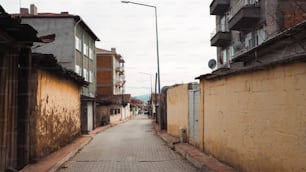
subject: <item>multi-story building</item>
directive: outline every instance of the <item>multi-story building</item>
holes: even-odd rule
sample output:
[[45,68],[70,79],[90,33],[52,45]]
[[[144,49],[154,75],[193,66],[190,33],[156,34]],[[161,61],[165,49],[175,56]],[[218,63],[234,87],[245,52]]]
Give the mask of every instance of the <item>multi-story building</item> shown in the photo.
[[14,14],[15,17],[20,17],[23,23],[28,24],[35,28],[38,32],[38,35],[56,34],[56,37],[54,42],[47,44],[38,44],[32,48],[33,52],[48,54],[53,54],[61,65],[66,68],[74,71],[84,78],[89,84],[88,86],[82,88],[82,126],[82,130],[86,132],[93,129],[93,119],[95,107],[94,99],[96,94],[96,65],[95,42],[100,40],[83,20],[77,15],[72,15],[67,12],[55,13],[38,13],[37,8],[33,5],[30,6],[30,14],[27,9],[21,9],[21,14]]
[[124,64],[125,62],[121,55],[117,53],[115,48],[112,48],[111,51],[106,50],[97,48],[96,50],[97,68],[97,95],[98,99],[109,103],[106,105],[102,105],[97,107],[97,117],[96,121],[99,123],[104,123],[105,118],[112,120],[112,116],[119,116],[119,119],[123,119],[129,116],[129,106],[127,106],[129,103],[130,95],[125,93],[125,84],[126,82],[125,77],[125,73]]
[[232,60],[239,56],[256,47],[277,34],[289,28],[306,19],[306,2],[303,0],[213,0],[210,6],[210,15],[216,15],[216,30],[213,32],[211,40],[211,46],[217,46],[217,60],[218,68],[225,67],[229,67]]
[[125,75],[124,64],[125,62],[121,55],[117,53],[115,48],[112,48],[111,51],[96,48],[97,60],[97,95],[113,95],[124,94],[125,92]]

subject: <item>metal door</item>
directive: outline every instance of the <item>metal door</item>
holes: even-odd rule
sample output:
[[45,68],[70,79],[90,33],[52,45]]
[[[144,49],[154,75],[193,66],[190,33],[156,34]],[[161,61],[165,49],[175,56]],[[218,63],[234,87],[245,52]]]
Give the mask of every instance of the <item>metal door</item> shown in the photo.
[[192,84],[192,86],[189,86],[189,143],[193,145],[196,145],[198,141],[199,125],[199,109],[200,93],[198,84]]

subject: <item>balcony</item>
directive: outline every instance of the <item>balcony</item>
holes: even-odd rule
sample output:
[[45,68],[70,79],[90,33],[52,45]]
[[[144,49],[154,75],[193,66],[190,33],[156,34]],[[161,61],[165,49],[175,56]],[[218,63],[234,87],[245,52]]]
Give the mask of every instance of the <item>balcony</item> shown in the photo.
[[222,15],[226,12],[229,7],[230,3],[230,0],[213,0],[213,1],[210,5],[210,14],[213,15]]
[[232,10],[230,15],[232,16],[229,21],[229,29],[232,30],[242,31],[251,30],[256,24],[260,19],[260,7],[259,2],[258,2],[255,0],[240,0],[236,8]]
[[121,76],[124,72],[124,68],[122,67],[116,67],[116,72],[118,72]]
[[211,46],[223,47],[227,46],[230,42],[231,40],[231,36],[230,32],[218,32],[211,38],[210,43],[211,41]]
[[224,47],[228,45],[231,41],[231,33],[227,28],[225,25],[217,25],[217,29],[211,34],[211,38],[210,43],[211,41],[211,46]]
[[126,80],[117,80],[115,84],[115,86],[120,88],[124,86],[126,82]]

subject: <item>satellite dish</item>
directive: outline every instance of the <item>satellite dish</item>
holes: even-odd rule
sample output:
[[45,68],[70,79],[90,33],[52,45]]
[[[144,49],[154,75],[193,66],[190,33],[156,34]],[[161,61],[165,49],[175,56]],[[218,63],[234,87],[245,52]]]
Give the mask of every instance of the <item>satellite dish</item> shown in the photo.
[[213,70],[216,66],[217,63],[215,59],[210,59],[212,60],[209,60],[208,64],[209,68]]

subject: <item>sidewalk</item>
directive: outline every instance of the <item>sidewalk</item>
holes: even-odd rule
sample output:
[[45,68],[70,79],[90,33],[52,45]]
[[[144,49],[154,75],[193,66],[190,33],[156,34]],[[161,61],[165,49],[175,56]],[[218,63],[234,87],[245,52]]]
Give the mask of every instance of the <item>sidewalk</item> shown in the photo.
[[99,127],[90,132],[88,135],[82,135],[76,139],[72,141],[73,142],[69,144],[57,151],[53,153],[41,160],[34,164],[28,164],[27,166],[20,170],[20,172],[50,172],[54,172],[63,164],[71,158],[79,151],[85,146],[93,139],[95,135],[109,128],[113,127],[117,125],[125,122],[129,120],[131,118],[123,120],[117,121],[116,121],[112,123],[105,126]]
[[184,157],[202,172],[236,172],[236,170],[224,164],[212,157],[206,154],[193,146],[186,143],[181,143],[179,142],[179,138],[174,137],[170,135],[165,131],[163,131],[159,130],[158,125],[154,122],[153,122],[157,134],[167,143],[169,147],[181,154]]

